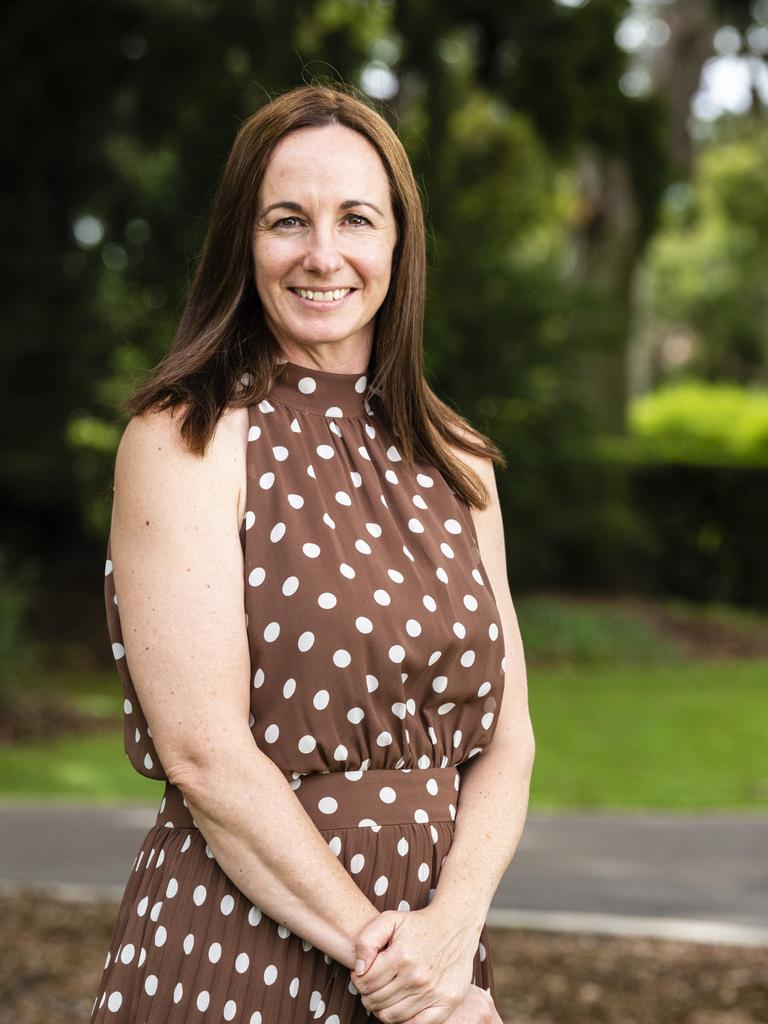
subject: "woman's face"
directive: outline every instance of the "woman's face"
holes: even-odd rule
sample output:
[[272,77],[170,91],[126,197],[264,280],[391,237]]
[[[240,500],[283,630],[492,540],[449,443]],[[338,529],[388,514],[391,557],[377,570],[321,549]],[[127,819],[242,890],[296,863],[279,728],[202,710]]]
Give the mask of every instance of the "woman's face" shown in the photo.
[[361,134],[343,125],[302,128],[283,137],[272,152],[259,192],[252,238],[255,281],[268,325],[287,357],[330,346],[336,353],[333,362],[366,362],[373,340],[374,317],[388,290],[397,232],[386,171],[376,150]]

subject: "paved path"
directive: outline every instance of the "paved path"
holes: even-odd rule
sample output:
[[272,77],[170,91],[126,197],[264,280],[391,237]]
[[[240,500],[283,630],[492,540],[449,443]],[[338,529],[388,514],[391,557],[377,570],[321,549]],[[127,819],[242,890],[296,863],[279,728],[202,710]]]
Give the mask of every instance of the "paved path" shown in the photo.
[[[551,814],[530,812],[518,851],[496,894],[489,920],[490,925],[662,936],[768,946],[768,816],[736,814],[712,815],[574,812]],[[155,818],[156,806],[116,807],[0,802],[0,889],[7,891],[32,884],[63,897],[120,897],[137,848]]]

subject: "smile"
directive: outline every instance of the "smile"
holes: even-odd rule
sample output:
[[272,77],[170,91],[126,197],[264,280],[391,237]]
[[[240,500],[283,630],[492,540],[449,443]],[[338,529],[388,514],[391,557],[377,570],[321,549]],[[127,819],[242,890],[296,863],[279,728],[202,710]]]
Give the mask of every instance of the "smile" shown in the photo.
[[319,304],[333,305],[341,302],[356,289],[351,288],[347,288],[325,291],[316,291],[300,288],[292,288],[288,289],[304,301]]

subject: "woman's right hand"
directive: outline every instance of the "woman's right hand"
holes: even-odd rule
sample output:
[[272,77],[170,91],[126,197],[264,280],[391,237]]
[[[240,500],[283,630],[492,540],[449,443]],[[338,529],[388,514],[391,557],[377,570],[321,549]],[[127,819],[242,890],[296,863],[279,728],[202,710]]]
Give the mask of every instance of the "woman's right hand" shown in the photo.
[[[455,1010],[444,1020],[444,1024],[504,1024],[489,993],[484,989],[476,985],[471,984],[465,997]],[[424,1013],[422,1010],[420,1013],[410,1019],[406,1024],[418,1024]]]

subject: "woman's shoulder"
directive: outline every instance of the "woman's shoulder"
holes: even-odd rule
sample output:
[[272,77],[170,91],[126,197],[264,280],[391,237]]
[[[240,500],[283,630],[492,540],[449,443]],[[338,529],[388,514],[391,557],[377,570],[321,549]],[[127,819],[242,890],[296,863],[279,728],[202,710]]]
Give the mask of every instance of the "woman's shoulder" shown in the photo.
[[236,496],[240,492],[243,461],[247,439],[247,409],[226,408],[217,421],[204,451],[200,454],[191,449],[181,431],[186,409],[184,404],[163,409],[155,408],[133,416],[124,427],[115,456],[115,487],[122,483],[124,489],[138,485],[145,492],[161,488],[179,495],[191,495],[198,491],[203,496],[208,488],[232,488]]

